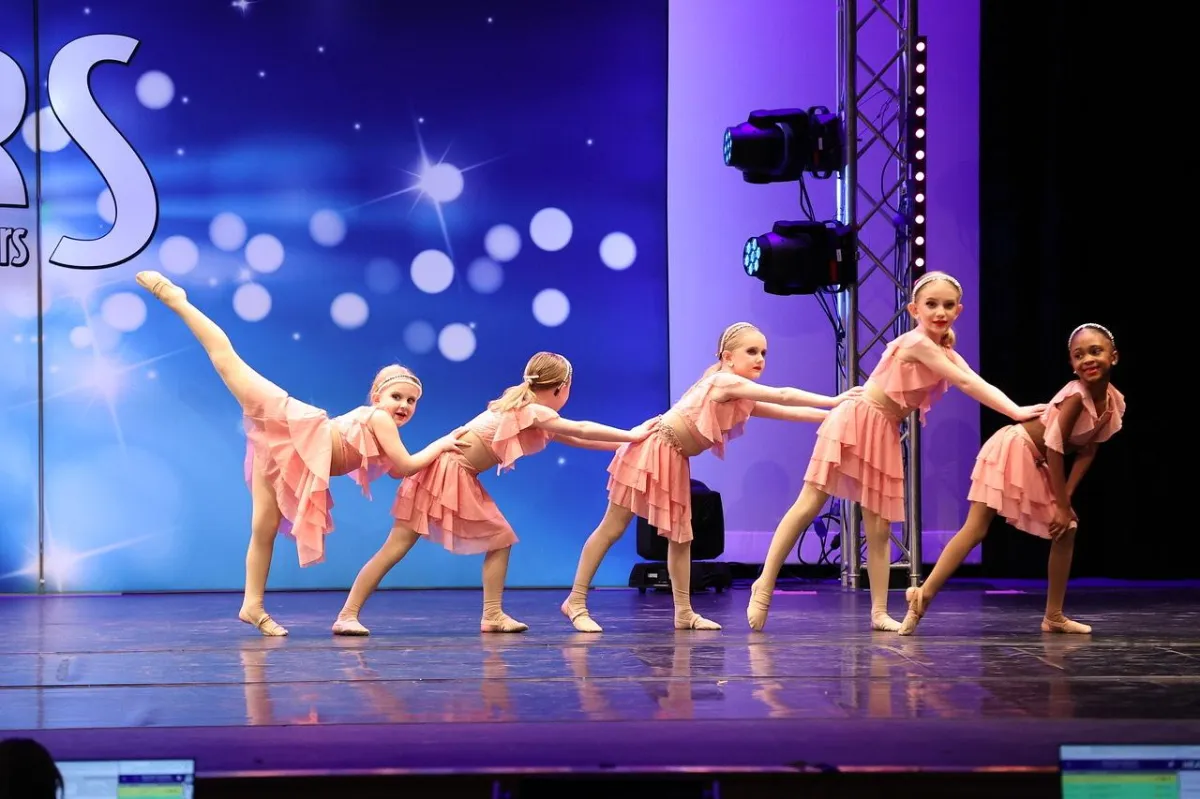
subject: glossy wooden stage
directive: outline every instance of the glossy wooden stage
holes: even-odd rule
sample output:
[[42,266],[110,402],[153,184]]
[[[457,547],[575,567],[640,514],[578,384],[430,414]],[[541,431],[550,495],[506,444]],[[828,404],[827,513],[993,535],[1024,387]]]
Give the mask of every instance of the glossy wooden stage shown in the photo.
[[[799,763],[860,767],[974,768],[996,766],[1053,767],[1059,743],[1108,742],[1200,743],[1200,593],[1192,586],[1073,586],[1068,605],[1073,617],[1097,627],[1091,637],[1040,634],[1042,596],[1036,583],[987,592],[983,583],[952,584],[931,609],[915,638],[868,631],[868,594],[847,594],[835,585],[806,584],[776,595],[766,633],[750,633],[744,618],[748,588],[695,597],[696,610],[726,625],[721,633],[674,633],[669,595],[622,590],[594,591],[590,605],[603,635],[576,634],[557,611],[564,591],[509,591],[505,608],[532,628],[524,635],[478,634],[478,591],[386,591],[372,599],[363,618],[374,634],[362,639],[333,637],[328,630],[344,596],[337,593],[274,594],[269,608],[292,636],[268,640],[235,619],[240,597],[226,594],[0,598],[0,735],[30,735],[46,743],[58,759],[196,757],[200,774],[262,771],[575,769],[696,767],[789,768]],[[893,592],[892,613],[903,614],[903,594]]]

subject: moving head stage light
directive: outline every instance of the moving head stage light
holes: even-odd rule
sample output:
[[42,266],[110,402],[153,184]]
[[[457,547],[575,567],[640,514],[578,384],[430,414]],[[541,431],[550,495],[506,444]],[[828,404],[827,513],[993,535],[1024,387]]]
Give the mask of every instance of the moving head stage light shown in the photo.
[[840,169],[842,158],[838,117],[823,106],[814,106],[806,111],[798,109],[762,110],[751,113],[747,122],[726,129],[723,143],[724,163],[741,171],[746,182],[759,184],[796,181],[806,172],[824,180]]
[[856,235],[854,229],[836,222],[778,221],[769,233],[751,238],[744,244],[743,267],[747,275],[762,280],[767,293],[784,296],[814,294],[823,289],[840,290],[857,283]]

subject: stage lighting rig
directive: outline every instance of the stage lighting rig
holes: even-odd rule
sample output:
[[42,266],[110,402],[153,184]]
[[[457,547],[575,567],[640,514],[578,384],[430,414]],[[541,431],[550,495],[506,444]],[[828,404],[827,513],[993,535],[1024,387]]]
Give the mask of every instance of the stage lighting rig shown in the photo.
[[908,124],[907,156],[912,164],[911,204],[910,208],[911,230],[911,241],[909,255],[914,277],[923,274],[926,268],[926,193],[927,185],[926,180],[927,164],[926,159],[928,120],[927,110],[928,102],[927,90],[928,82],[928,42],[926,36],[916,36],[914,46],[912,71],[910,76],[912,95],[909,101],[910,117]]
[[842,167],[842,147],[839,118],[823,106],[815,106],[806,111],[798,109],[760,110],[750,114],[747,122],[725,129],[723,146],[724,164],[740,170],[746,182],[758,184],[797,181],[807,172],[820,179],[829,178]]
[[836,222],[780,221],[775,223],[771,232],[751,238],[746,242],[743,253],[743,268],[747,275],[761,280],[767,293],[784,296],[814,294],[823,289],[840,290],[857,283],[857,243],[854,229]]

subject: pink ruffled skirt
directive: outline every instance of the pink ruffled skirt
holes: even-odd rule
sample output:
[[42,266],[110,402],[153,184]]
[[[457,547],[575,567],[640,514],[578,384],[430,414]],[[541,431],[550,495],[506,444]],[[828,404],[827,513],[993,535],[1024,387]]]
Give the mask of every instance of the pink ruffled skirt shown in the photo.
[[610,476],[608,487],[610,502],[645,519],[657,529],[659,535],[678,543],[692,541],[690,461],[675,438],[674,431],[661,422],[651,435],[640,442],[623,444],[616,452],[608,468]]
[[881,405],[864,396],[840,404],[831,410],[818,429],[816,442],[804,480],[826,494],[858,503],[864,508],[891,522],[902,522],[905,516],[904,477],[899,422]]
[[391,515],[400,523],[456,554],[475,554],[502,549],[517,543],[518,538],[492,498],[481,484],[478,473],[468,464],[460,453],[450,452],[442,454],[425,469],[404,479],[398,491]]
[[1000,429],[986,441],[977,456],[971,477],[972,482],[968,497],[969,501],[984,503],[1017,529],[1045,539],[1050,539],[1049,525],[1054,516],[1055,504],[1048,471],[1023,425],[1015,424]]
[[272,490],[283,519],[280,530],[295,540],[301,568],[324,561],[324,537],[335,528],[330,511],[334,503],[329,488],[332,453],[332,422],[325,411],[289,397],[282,389],[264,379],[254,385],[254,396],[244,409],[243,423],[247,438],[247,450],[244,467],[247,483],[253,491],[252,475],[256,466],[261,470]]

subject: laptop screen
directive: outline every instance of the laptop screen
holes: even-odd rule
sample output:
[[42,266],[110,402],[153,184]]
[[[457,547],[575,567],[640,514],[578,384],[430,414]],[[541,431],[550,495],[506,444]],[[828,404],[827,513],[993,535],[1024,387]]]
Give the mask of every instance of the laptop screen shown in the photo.
[[191,799],[194,795],[194,759],[177,760],[64,761],[56,762],[64,782],[64,799]]
[[1128,745],[1063,745],[1060,749],[1062,799],[1200,799],[1200,746]]

